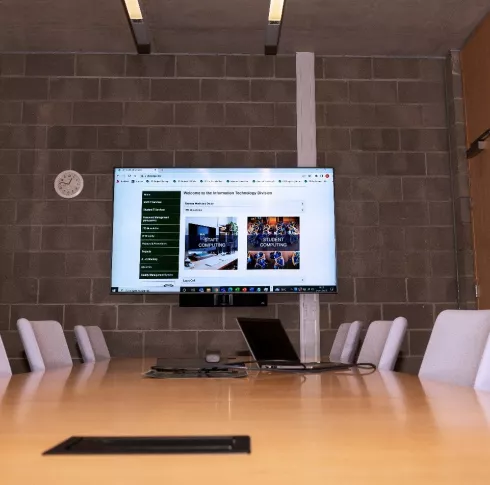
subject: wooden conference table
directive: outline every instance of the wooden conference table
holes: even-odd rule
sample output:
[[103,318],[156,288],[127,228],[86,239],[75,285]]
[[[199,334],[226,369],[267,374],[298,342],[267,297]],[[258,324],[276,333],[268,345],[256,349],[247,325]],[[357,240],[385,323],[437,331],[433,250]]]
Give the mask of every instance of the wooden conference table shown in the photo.
[[[68,370],[14,376],[9,380],[0,378],[0,484],[5,485],[107,484],[111,485],[220,484],[354,484],[358,485],[411,484],[490,484],[490,394],[438,383],[421,382],[416,377],[392,373],[348,371],[309,376],[257,373],[245,379],[152,380],[140,378],[150,363],[139,360],[115,360],[108,363],[80,365]],[[251,435],[252,451],[250,455],[83,456],[41,456],[42,452],[73,435],[240,435]]]

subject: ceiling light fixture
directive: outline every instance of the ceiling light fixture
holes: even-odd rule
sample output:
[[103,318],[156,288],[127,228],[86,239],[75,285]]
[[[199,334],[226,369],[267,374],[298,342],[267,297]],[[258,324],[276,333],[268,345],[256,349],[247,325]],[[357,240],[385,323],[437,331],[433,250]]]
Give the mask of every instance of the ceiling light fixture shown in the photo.
[[276,55],[277,53],[280,37],[282,24],[283,12],[284,12],[285,0],[270,0],[270,4],[268,22],[266,29],[265,54],[268,55]]
[[125,2],[127,9],[129,17],[132,20],[142,20],[143,18],[140,6],[138,0],[125,0]]
[[151,54],[151,45],[148,31],[145,25],[141,8],[138,0],[122,0],[124,5],[125,10],[137,51],[140,54]]

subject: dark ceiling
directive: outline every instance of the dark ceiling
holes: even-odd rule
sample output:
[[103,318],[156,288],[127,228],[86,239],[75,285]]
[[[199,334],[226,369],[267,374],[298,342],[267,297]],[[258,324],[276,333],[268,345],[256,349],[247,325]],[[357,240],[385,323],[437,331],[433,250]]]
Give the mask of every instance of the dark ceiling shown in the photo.
[[[369,55],[436,56],[443,55],[450,49],[461,47],[465,39],[490,9],[490,0],[287,0],[279,53],[293,53],[297,51],[313,51],[319,54],[346,55]],[[0,51],[97,52],[134,52],[134,47],[120,0],[0,0]],[[269,0],[141,0],[142,6],[150,29],[154,52],[251,53],[262,53]]]

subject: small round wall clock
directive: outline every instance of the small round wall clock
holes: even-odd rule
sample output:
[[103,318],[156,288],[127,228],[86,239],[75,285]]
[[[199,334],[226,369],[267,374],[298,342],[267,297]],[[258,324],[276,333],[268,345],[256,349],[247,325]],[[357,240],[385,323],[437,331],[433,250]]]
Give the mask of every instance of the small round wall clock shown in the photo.
[[73,170],[65,170],[59,174],[56,178],[54,183],[54,187],[58,195],[64,198],[73,198],[77,196],[82,192],[84,184],[83,178],[81,174]]

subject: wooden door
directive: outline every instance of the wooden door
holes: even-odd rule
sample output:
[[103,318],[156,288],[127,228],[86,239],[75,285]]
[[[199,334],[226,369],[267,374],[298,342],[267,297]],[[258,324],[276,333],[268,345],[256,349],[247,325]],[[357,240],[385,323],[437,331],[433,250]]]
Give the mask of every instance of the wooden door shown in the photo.
[[474,246],[475,268],[475,282],[478,286],[478,296],[477,300],[479,309],[490,309],[490,149],[484,151],[479,155],[469,160],[470,186],[470,194],[472,202],[472,217]]
[[[468,40],[461,53],[461,64],[463,79],[465,110],[467,143],[468,147],[490,127],[490,17],[488,15]],[[479,309],[490,309],[490,147],[477,156],[468,160],[474,247],[475,269],[475,282],[478,286],[478,296],[477,301]]]
[[470,144],[490,127],[490,16],[489,14],[468,40],[461,52],[461,65],[463,76],[467,139]]

